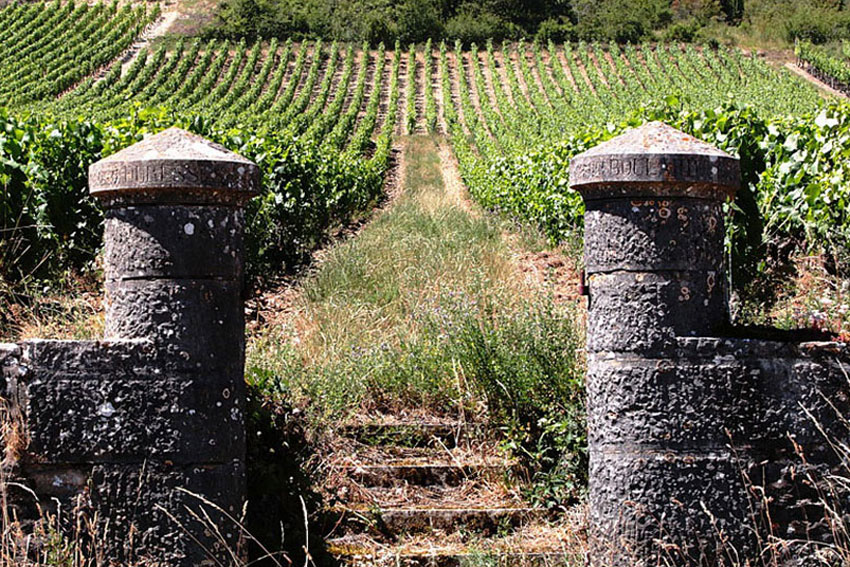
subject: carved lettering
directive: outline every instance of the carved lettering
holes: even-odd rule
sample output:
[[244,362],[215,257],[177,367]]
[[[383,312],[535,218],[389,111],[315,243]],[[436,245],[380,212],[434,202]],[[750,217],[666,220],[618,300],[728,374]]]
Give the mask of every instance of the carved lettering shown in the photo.
[[573,183],[604,181],[683,181],[687,182],[698,181],[722,183],[731,186],[737,184],[737,169],[733,160],[716,160],[712,162],[706,156],[665,155],[641,155],[592,157],[574,163],[572,171]]
[[[251,191],[256,189],[256,178],[252,175],[253,170],[237,164],[218,164],[207,170],[208,164],[192,161],[178,162],[154,161],[132,163],[104,163],[91,170],[89,182],[93,190],[131,189],[165,187],[189,187],[228,188],[239,187]],[[600,170],[586,172],[590,176],[606,175],[608,170],[603,166]]]

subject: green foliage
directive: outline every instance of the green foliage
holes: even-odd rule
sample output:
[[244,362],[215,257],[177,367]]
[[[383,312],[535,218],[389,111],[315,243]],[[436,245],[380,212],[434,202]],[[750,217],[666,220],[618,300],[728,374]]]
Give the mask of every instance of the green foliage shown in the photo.
[[58,95],[115,58],[135,40],[145,27],[159,16],[159,4],[148,12],[143,4],[135,7],[128,4],[119,9],[116,4],[75,4],[71,1],[61,5],[59,1],[48,4],[15,4],[0,10],[4,17],[2,25],[4,36],[0,46],[0,76],[4,77],[0,89],[0,106],[19,105]]
[[696,38],[699,33],[701,26],[700,22],[695,18],[682,21],[676,22],[664,30],[663,36],[665,41],[691,42]]
[[814,45],[810,42],[806,41],[796,43],[795,52],[798,58],[807,63],[823,74],[845,85],[850,85],[850,62],[845,58],[841,58],[834,56],[822,47]]
[[250,203],[246,212],[248,221],[246,237],[249,275],[257,277],[275,273],[284,267],[298,263],[325,238],[326,231],[369,209],[382,192],[384,163],[359,159],[347,154],[333,154],[317,142],[267,134],[260,137],[251,136],[240,148],[243,155],[256,160],[263,170],[264,193]]
[[[253,278],[294,265],[324,238],[325,232],[369,207],[381,192],[383,171],[388,163],[396,112],[390,112],[382,124],[378,114],[381,92],[386,92],[383,45],[374,56],[378,69],[363,118],[357,121],[365,95],[366,70],[373,55],[365,49],[350,106],[346,100],[354,79],[355,48],[350,44],[343,52],[337,44],[304,43],[294,50],[292,42],[192,41],[180,40],[170,50],[163,43],[154,51],[142,50],[124,74],[116,62],[100,81],[88,80],[59,100],[32,101],[24,107],[0,113],[0,286],[5,292],[23,292],[34,282],[54,278],[65,270],[89,269],[100,245],[100,211],[87,193],[87,165],[139,140],[144,135],[176,124],[211,137],[257,161],[263,169],[265,193],[248,206],[248,271]],[[41,29],[71,8],[52,6],[41,15],[33,8],[17,5],[0,10],[0,22],[15,23],[9,45],[17,45],[17,36],[29,29]],[[99,5],[83,9],[106,14],[90,23],[108,30],[120,26],[114,14],[137,14],[135,24],[144,24],[143,13]],[[44,47],[55,45],[78,28],[56,27],[55,36],[44,28]],[[398,52],[390,79],[391,108],[398,108]],[[0,53],[11,48],[0,41]]]
[[12,284],[48,276],[65,267],[87,265],[100,245],[100,214],[87,189],[87,166],[100,157],[104,142],[104,131],[91,123],[79,121],[45,125],[33,118],[23,120],[12,117],[6,111],[0,110],[0,233],[0,280]]
[[577,32],[573,23],[565,18],[558,19],[550,18],[541,23],[535,36],[535,41],[538,43],[558,42],[556,43],[570,42],[578,39]]
[[796,40],[808,40],[819,43],[848,37],[850,17],[844,2],[835,2],[831,0],[747,0],[740,25],[743,32],[762,41],[776,41],[784,43],[792,43]]
[[790,42],[797,40],[805,40],[820,44],[836,39],[847,38],[850,34],[850,13],[842,12],[820,8],[806,10],[795,9],[784,22],[785,39]]
[[[786,237],[806,246],[821,247],[839,257],[847,257],[849,224],[841,206],[847,199],[848,175],[840,165],[842,152],[850,150],[843,125],[849,109],[841,104],[826,107],[815,91],[784,72],[777,72],[755,59],[724,49],[715,51],[664,45],[620,46],[582,45],[564,47],[564,57],[549,57],[552,73],[540,72],[536,81],[527,57],[515,57],[503,46],[502,61],[518,60],[517,64],[505,65],[511,95],[510,99],[497,81],[492,96],[479,88],[482,122],[467,99],[462,76],[460,101],[469,136],[460,121],[458,111],[447,107],[446,116],[463,177],[474,198],[487,208],[541,227],[555,243],[571,239],[581,230],[583,206],[579,195],[569,189],[569,162],[572,156],[648,120],[661,120],[714,144],[741,158],[744,185],[732,208],[729,237],[736,285],[742,290],[764,269],[770,243]],[[532,47],[538,69],[546,69],[538,46]],[[496,77],[492,46],[488,46],[487,66]],[[471,57],[473,77],[481,75],[479,58]],[[583,69],[603,68],[607,81],[595,72],[583,73]],[[528,87],[528,97],[519,89],[518,75]],[[450,100],[448,86],[444,81],[444,100]],[[570,81],[586,74],[588,81]],[[611,66],[596,63],[610,58]],[[522,43],[515,50],[526,53]]]
[[356,155],[331,152],[318,141],[284,132],[266,132],[215,128],[202,118],[177,119],[165,111],[140,111],[120,120],[104,123],[81,120],[21,119],[0,113],[0,185],[4,189],[0,201],[0,238],[1,280],[9,285],[55,276],[64,269],[87,269],[94,259],[101,240],[101,213],[86,189],[88,165],[141,139],[146,134],[158,131],[175,124],[204,135],[257,162],[263,173],[263,195],[252,201],[247,210],[248,270],[256,278],[297,261],[323,238],[325,230],[368,208],[381,193],[385,157],[365,161]]
[[447,339],[446,349],[463,370],[466,379],[483,392],[493,421],[504,426],[505,440],[504,446],[532,469],[532,496],[539,503],[550,507],[567,505],[582,493],[587,483],[587,446],[583,391],[583,368],[579,354],[581,346],[580,331],[576,326],[578,315],[572,309],[560,309],[538,297],[536,304],[530,304],[507,317],[499,317],[485,305],[483,318],[449,316],[440,330]]
[[517,25],[507,21],[498,15],[481,9],[479,5],[466,5],[446,21],[444,37],[458,39],[464,42],[480,41],[490,38],[497,40],[517,37],[521,35],[521,30]]
[[510,38],[516,39],[536,33],[540,23],[549,18],[561,19],[569,17],[569,4],[560,0],[537,0],[520,5],[502,0],[475,2],[467,0],[372,0],[365,2],[346,0],[331,2],[327,0],[225,0],[220,6],[215,23],[205,31],[210,36],[235,38],[244,37],[254,38],[265,37],[328,38],[349,41],[366,40],[372,43],[395,41],[422,43],[430,38],[457,38],[467,41]]
[[613,40],[619,43],[636,42],[642,40],[654,29],[668,22],[671,18],[670,3],[665,0],[573,0],[573,6],[578,18],[578,35],[587,40]]
[[396,7],[396,20],[398,28],[398,40],[404,43],[409,42],[422,42],[433,36],[440,37],[442,25],[437,0],[401,0]]
[[833,105],[806,117],[764,119],[751,109],[730,104],[717,110],[685,111],[678,105],[665,105],[643,111],[634,117],[621,123],[568,136],[558,144],[514,157],[497,157],[484,168],[474,168],[470,176],[474,183],[473,195],[484,205],[539,224],[555,242],[572,236],[581,222],[584,207],[578,195],[569,190],[569,161],[572,156],[647,120],[662,120],[741,158],[744,186],[737,196],[729,231],[736,281],[743,286],[762,267],[768,242],[789,237],[841,256],[850,246],[850,217],[844,207],[850,200],[850,169],[843,167],[844,155],[850,155],[850,113],[845,105]]

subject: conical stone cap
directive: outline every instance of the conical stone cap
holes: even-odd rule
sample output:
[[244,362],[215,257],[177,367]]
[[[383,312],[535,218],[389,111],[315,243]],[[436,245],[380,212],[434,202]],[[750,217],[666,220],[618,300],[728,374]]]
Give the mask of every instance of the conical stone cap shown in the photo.
[[89,192],[109,205],[144,203],[210,204],[239,204],[260,192],[260,171],[256,164],[202,137],[178,128],[170,128],[91,165],[89,169]]
[[740,160],[704,142],[660,122],[651,122],[627,132],[574,157],[570,165],[570,187],[581,193],[585,200],[625,197],[687,197],[723,200],[732,198],[740,185]]

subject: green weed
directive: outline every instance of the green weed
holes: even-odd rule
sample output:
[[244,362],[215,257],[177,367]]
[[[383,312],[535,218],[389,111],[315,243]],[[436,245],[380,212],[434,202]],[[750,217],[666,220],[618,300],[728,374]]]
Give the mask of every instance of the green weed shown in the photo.
[[[485,415],[505,432],[507,448],[524,459],[538,479],[549,484],[553,474],[564,489],[542,488],[539,500],[564,496],[569,486],[573,497],[583,484],[584,457],[582,332],[574,306],[555,304],[547,292],[520,279],[502,220],[463,209],[445,193],[433,142],[428,137],[411,138],[404,195],[356,237],[331,250],[315,274],[305,281],[293,315],[279,325],[271,325],[251,340],[248,352],[248,380],[268,395],[285,397],[306,411],[316,428],[343,423],[352,413],[416,408],[444,415]],[[563,465],[563,454],[572,463],[567,472]]]

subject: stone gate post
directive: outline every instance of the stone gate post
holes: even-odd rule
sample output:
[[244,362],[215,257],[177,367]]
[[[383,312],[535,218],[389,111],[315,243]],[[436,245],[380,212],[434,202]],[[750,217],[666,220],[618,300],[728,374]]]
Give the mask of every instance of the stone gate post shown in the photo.
[[[90,166],[90,191],[105,207],[106,341],[146,340],[155,352],[154,375],[146,377],[145,391],[136,394],[152,422],[167,416],[160,433],[166,437],[152,440],[129,460],[148,469],[141,479],[151,511],[135,515],[141,535],[150,538],[140,546],[156,555],[170,557],[168,565],[200,565],[213,560],[190,540],[197,537],[220,560],[228,556],[223,546],[236,547],[239,531],[236,525],[213,512],[225,541],[213,536],[213,526],[200,526],[184,508],[197,508],[201,501],[178,490],[187,489],[213,502],[237,519],[245,502],[244,362],[243,253],[244,203],[259,192],[259,170],[255,164],[197,136],[173,127]],[[118,523],[133,521],[124,512],[127,484],[137,479],[133,469],[103,471],[101,509]],[[102,411],[124,411],[118,400]]]
[[677,337],[716,335],[729,322],[724,261],[724,228],[722,203],[734,195],[740,179],[738,160],[662,123],[649,123],[573,158],[569,182],[585,199],[585,259],[589,285],[588,341],[588,401],[590,457],[590,512],[593,564],[618,566],[710,564],[727,542],[740,549],[748,544],[739,524],[747,512],[746,494],[724,428],[726,413],[736,402],[726,383],[728,375],[691,375],[677,362]]
[[105,545],[108,559],[120,563],[196,567],[202,565],[231,565],[238,556],[239,520],[245,501],[243,261],[243,203],[259,191],[259,169],[255,164],[200,137],[178,129],[168,129],[90,166],[90,190],[105,208],[106,337],[101,341],[63,341],[37,340],[22,342],[19,368],[3,370],[9,376],[7,388],[27,432],[27,445],[18,465],[19,474],[43,502],[88,502],[99,521],[96,545]]

